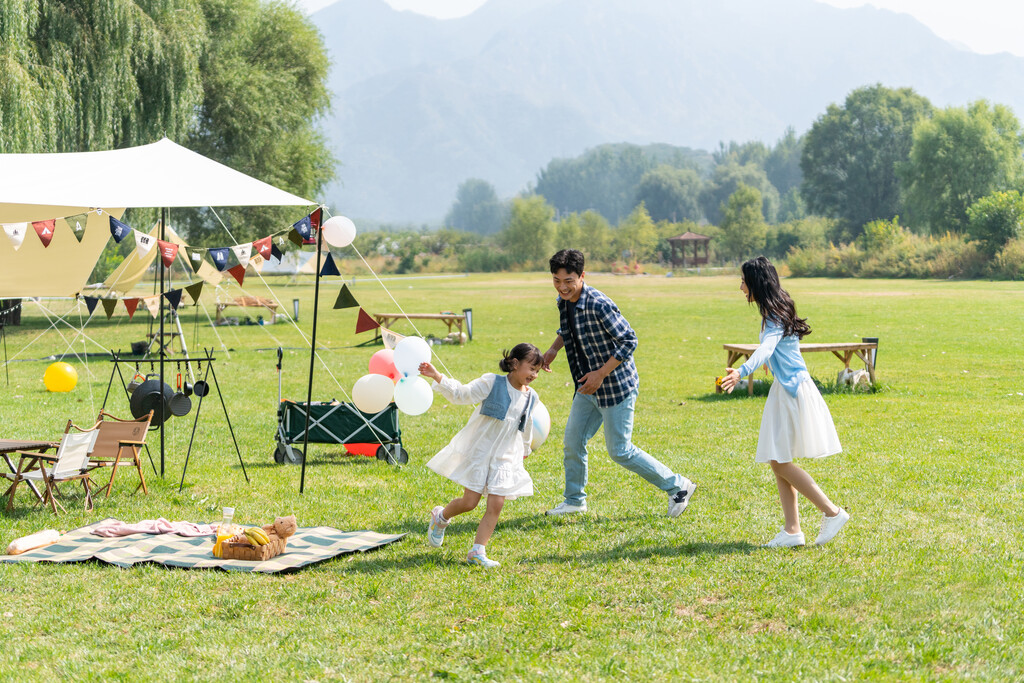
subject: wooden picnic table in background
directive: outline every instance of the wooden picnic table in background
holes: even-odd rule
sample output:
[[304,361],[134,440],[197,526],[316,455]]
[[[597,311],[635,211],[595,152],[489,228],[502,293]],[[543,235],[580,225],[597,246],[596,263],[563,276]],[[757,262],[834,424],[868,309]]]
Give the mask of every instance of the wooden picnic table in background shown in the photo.
[[[394,313],[371,313],[372,316],[381,327],[388,329],[396,322],[400,320],[439,320],[447,324],[449,335],[452,331],[454,325],[460,334],[460,341],[463,331],[463,327],[466,317],[464,313],[444,313],[428,314],[424,313],[416,314]],[[377,340],[380,340],[380,332],[378,328],[377,333]]]
[[[817,352],[831,352],[849,369],[850,362],[855,356],[864,362],[872,385],[875,381],[875,357],[878,346],[878,341],[864,341],[845,343],[800,343],[800,353]],[[723,348],[727,351],[727,367],[736,367],[735,363],[741,358],[749,358],[758,348],[760,344],[723,344]],[[753,374],[748,377],[747,388],[749,396],[753,394]]]

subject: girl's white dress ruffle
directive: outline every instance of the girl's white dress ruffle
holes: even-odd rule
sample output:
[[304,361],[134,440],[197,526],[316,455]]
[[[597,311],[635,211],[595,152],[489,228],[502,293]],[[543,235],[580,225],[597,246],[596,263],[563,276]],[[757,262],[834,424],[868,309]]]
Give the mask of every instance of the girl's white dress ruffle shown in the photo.
[[[454,404],[477,404],[467,424],[451,441],[427,463],[427,467],[470,490],[485,495],[497,495],[512,499],[533,494],[533,482],[522,461],[529,454],[532,437],[532,420],[527,418],[524,432],[519,432],[518,425],[530,395],[537,393],[527,386],[525,392],[515,390],[504,376],[488,373],[465,385],[443,375],[442,380],[432,388]],[[488,396],[496,380],[505,383],[510,395],[510,405],[503,421],[480,414],[480,404]]]
[[813,381],[806,379],[799,384],[796,396],[791,395],[776,381],[771,386],[762,418],[755,461],[763,464],[773,460],[782,463],[789,462],[796,458],[821,458],[842,452],[841,445],[829,410]]

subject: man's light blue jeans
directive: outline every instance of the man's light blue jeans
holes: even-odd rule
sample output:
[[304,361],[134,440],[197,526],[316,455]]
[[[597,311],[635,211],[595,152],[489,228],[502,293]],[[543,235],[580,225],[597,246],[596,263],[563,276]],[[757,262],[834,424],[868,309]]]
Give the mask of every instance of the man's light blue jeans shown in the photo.
[[606,445],[612,460],[670,495],[674,495],[689,483],[688,479],[672,471],[656,459],[632,443],[631,439],[637,391],[633,392],[617,405],[605,408],[600,407],[595,396],[577,392],[574,397],[564,434],[564,462],[566,482],[564,494],[566,503],[580,506],[586,498],[585,488],[587,481],[587,444],[603,423]]

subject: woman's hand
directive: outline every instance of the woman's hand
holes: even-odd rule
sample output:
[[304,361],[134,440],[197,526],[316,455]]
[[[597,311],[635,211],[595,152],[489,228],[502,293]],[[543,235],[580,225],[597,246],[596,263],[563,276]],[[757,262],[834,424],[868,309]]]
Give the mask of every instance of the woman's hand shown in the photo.
[[738,370],[733,368],[727,368],[726,374],[722,379],[721,385],[722,389],[728,393],[732,393],[732,392],[740,380],[740,374]]
[[424,362],[419,365],[419,371],[421,375],[432,378],[436,382],[440,383],[442,380],[442,376],[434,367],[430,362]]

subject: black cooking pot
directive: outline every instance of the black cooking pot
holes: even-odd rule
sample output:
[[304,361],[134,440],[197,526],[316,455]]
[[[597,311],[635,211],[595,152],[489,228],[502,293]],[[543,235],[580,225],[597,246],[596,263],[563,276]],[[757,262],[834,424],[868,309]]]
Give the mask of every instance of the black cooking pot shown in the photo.
[[141,418],[152,410],[153,414],[151,425],[156,426],[161,424],[168,418],[172,416],[171,401],[175,394],[171,386],[164,382],[161,382],[157,374],[146,375],[146,379],[132,394],[130,400],[130,408],[132,415],[136,418]]

